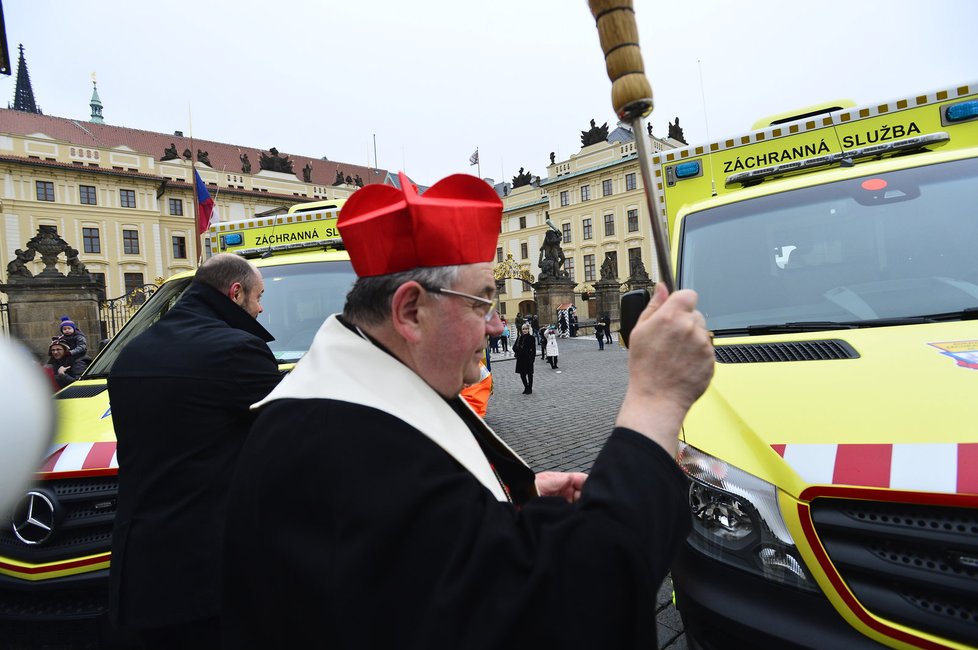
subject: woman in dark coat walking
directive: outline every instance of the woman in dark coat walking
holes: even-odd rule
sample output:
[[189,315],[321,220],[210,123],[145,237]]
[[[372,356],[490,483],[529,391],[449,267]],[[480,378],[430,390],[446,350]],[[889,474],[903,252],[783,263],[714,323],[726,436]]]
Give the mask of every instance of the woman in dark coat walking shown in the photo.
[[523,323],[521,330],[521,334],[518,338],[513,346],[516,362],[516,373],[519,373],[524,386],[523,394],[532,394],[534,364],[536,357],[536,342],[534,337],[530,332],[530,328],[529,324]]

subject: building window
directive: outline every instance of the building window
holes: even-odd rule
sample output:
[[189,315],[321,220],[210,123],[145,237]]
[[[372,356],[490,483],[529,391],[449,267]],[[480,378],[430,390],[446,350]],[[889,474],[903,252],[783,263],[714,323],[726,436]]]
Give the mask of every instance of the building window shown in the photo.
[[569,257],[565,259],[564,265],[564,269],[567,273],[570,280],[575,280],[574,273],[575,270],[574,265],[574,257]]
[[593,238],[592,221],[589,217],[585,219],[584,218],[582,223],[583,227],[583,240],[589,240]]
[[569,192],[566,190],[560,192],[560,205],[565,206],[569,205]]
[[638,265],[642,263],[642,259],[641,248],[637,247],[628,249],[629,276],[633,276],[638,268]]
[[604,232],[605,236],[614,236],[615,232],[615,222],[613,214],[605,214],[604,217]]
[[[495,281],[496,287],[496,291],[497,295],[505,295],[507,291],[507,286],[506,288],[507,283],[505,279]],[[503,302],[499,304],[504,304]]]
[[525,216],[521,216],[520,218],[519,216],[519,229],[525,229],[526,227],[526,218]]
[[38,201],[48,201],[52,202],[55,200],[54,193],[53,182],[45,181],[36,181],[36,195]]
[[187,259],[186,239],[184,236],[173,235],[172,237],[173,259]]
[[611,269],[613,273],[610,277],[618,277],[618,267],[617,252],[615,251],[605,252],[605,262],[611,261]]
[[83,227],[83,249],[85,253],[101,253],[100,238],[99,228],[95,228]]
[[503,248],[501,247],[497,247],[496,253],[497,263],[502,263],[503,261]]
[[625,175],[626,191],[636,190],[636,173],[630,173]]
[[102,301],[106,299],[106,277],[104,273],[89,272],[98,288],[98,300]]
[[[141,289],[144,285],[143,273],[124,273],[124,279],[125,295],[131,295],[137,289]],[[142,292],[132,295],[132,302],[135,304],[142,304],[145,300],[145,295]]]
[[523,260],[528,259],[528,244],[526,243],[522,243],[520,244],[521,256]]
[[634,232],[638,231],[639,227],[638,218],[638,209],[631,209],[627,211],[627,224],[628,232]]
[[612,179],[602,180],[602,188],[603,196],[608,196],[612,195]]
[[169,214],[175,216],[183,216],[184,213],[183,208],[183,200],[175,198],[169,198]]
[[138,231],[134,230],[123,230],[123,252],[126,254],[130,254],[135,255],[139,254],[139,242]]
[[595,257],[593,254],[584,255],[584,280],[587,282],[593,282],[595,279]]
[[120,192],[120,206],[126,208],[135,208],[136,204],[135,191],[122,189]]
[[504,301],[499,304],[499,310],[498,310],[500,315],[506,315],[506,309],[507,305]]
[[586,201],[590,200],[590,189],[589,185],[582,185],[581,188],[581,200]]
[[95,186],[79,185],[80,202],[81,204],[90,205],[97,205],[97,198]]
[[562,224],[562,243],[568,243],[572,242],[571,224],[568,222]]

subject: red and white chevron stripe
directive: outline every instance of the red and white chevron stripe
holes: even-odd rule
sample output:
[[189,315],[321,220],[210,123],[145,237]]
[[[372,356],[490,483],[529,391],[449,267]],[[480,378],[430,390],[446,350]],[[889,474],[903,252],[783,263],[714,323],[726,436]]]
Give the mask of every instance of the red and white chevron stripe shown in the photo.
[[72,443],[54,447],[38,471],[42,473],[57,473],[103,469],[118,469],[118,464],[116,450],[116,442],[104,442]]
[[978,443],[915,443],[911,444],[782,444],[771,446],[803,480],[814,485],[845,485],[875,487],[912,491],[965,494],[978,494]]

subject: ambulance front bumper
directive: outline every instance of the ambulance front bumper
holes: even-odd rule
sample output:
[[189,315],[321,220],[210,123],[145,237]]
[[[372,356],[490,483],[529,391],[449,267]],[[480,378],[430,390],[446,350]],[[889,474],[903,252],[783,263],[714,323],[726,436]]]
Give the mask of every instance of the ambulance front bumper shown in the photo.
[[684,544],[672,568],[677,605],[684,623],[688,646],[692,649],[721,650],[740,648],[783,650],[794,648],[812,648],[866,650],[886,647],[859,633],[844,620],[821,593],[806,592],[769,581],[718,562]]

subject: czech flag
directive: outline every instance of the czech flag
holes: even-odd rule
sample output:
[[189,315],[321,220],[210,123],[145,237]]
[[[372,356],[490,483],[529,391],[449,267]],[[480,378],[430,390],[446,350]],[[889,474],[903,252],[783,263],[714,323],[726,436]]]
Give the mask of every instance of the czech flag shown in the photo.
[[195,189],[197,201],[197,228],[198,234],[203,233],[209,227],[214,207],[214,202],[204,183],[196,170],[194,170],[195,184]]

